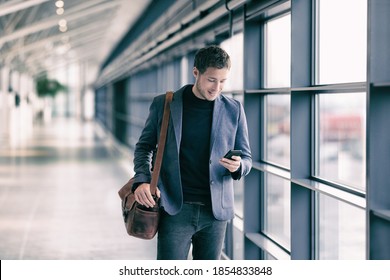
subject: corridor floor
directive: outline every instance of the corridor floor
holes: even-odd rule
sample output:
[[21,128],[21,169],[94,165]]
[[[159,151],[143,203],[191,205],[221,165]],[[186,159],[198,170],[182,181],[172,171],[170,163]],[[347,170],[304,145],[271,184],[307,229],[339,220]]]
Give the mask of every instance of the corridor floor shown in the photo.
[[64,260],[98,260],[155,259],[156,251],[156,240],[146,241],[127,236],[121,216],[120,201],[117,191],[129,178],[132,172],[131,159],[113,148],[112,141],[99,126],[91,122],[82,123],[69,119],[53,120],[48,124],[38,124],[29,129],[9,129],[9,133],[1,135],[0,142],[0,259],[5,260],[27,259]]

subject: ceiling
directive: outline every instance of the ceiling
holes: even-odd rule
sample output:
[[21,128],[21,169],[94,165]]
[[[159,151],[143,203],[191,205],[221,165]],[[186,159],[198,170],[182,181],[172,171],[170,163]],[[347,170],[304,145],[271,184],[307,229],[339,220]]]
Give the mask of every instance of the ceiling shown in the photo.
[[23,73],[27,73],[34,77],[50,73],[74,63],[84,62],[88,64],[88,71],[96,76],[99,68],[117,43],[135,22],[152,0],[144,0],[140,1],[134,0],[66,0],[62,1],[54,0],[0,0],[0,64]]

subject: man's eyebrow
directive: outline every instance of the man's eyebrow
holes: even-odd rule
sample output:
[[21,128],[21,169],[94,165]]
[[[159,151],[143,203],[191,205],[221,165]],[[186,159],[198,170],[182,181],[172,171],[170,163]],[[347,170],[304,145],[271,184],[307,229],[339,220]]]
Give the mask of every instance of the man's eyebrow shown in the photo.
[[[206,78],[211,79],[218,80],[218,78],[214,77],[210,76],[212,77],[208,77]],[[225,79],[221,79],[223,80],[227,80],[227,78],[223,78]]]

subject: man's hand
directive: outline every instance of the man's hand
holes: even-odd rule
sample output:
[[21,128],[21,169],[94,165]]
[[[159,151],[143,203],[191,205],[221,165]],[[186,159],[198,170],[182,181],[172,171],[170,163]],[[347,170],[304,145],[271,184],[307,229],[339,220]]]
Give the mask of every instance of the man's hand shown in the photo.
[[[139,185],[134,192],[136,201],[142,205],[148,207],[153,207],[155,204],[156,203],[151,194],[150,188],[150,184],[148,183],[144,183],[140,185]],[[160,192],[158,188],[157,187],[156,192],[157,197],[160,197]]]
[[224,158],[220,159],[220,164],[222,165],[232,173],[233,173],[239,169],[241,162],[241,157],[239,156],[232,156],[232,158],[230,159]]

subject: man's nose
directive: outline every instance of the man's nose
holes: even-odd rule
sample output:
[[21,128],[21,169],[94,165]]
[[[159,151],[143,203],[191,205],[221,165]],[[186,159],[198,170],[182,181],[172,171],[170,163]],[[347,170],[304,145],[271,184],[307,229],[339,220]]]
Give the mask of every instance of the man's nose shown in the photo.
[[221,90],[222,88],[222,83],[220,82],[216,82],[214,85],[213,90]]

